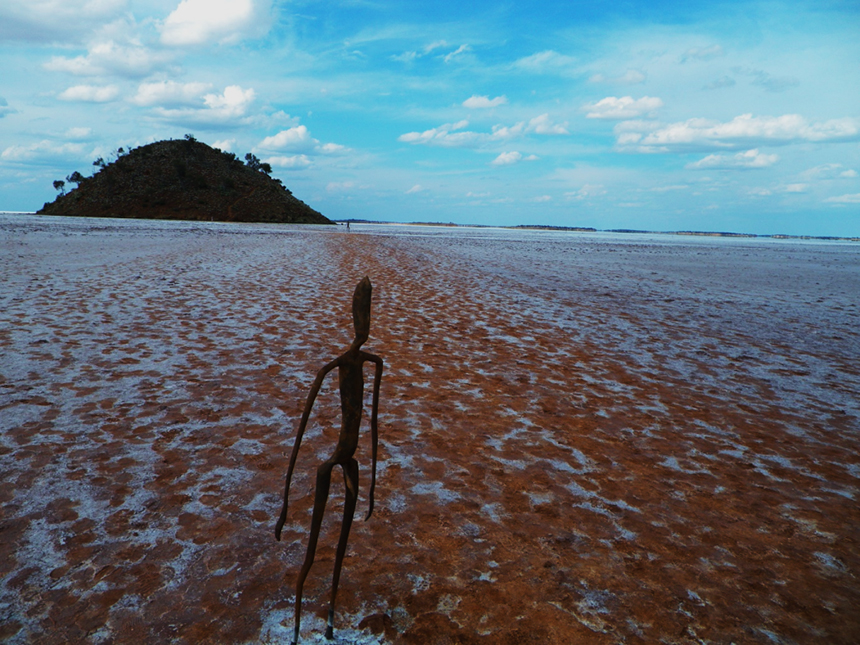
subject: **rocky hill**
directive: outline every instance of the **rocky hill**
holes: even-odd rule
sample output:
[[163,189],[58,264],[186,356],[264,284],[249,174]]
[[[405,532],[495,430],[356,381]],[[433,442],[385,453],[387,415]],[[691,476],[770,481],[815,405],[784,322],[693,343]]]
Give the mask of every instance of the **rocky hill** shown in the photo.
[[233,154],[214,149],[189,136],[181,140],[166,140],[135,148],[108,164],[101,163],[99,171],[90,178],[74,173],[67,179],[78,184],[76,188],[44,205],[38,214],[101,217],[295,223],[334,224],[330,220],[298,199],[277,180],[267,175],[268,166],[253,158],[251,168]]

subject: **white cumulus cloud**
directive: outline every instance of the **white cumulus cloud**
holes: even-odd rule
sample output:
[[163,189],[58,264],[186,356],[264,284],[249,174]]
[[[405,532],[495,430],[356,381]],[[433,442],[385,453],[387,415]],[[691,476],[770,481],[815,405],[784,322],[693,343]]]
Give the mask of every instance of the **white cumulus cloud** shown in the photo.
[[493,125],[491,138],[495,140],[504,140],[522,136],[531,133],[546,135],[563,135],[568,134],[567,126],[567,122],[560,124],[553,122],[548,114],[543,114],[533,118],[527,122],[523,121],[510,126]]
[[487,96],[483,96],[473,95],[462,103],[463,106],[467,108],[474,109],[491,108],[506,104],[508,101],[504,95],[491,99]]
[[517,163],[521,161],[535,161],[540,158],[536,155],[532,154],[525,156],[517,151],[511,151],[509,152],[501,152],[491,163],[491,165],[501,166],[502,165],[509,165]]
[[255,97],[255,91],[251,89],[244,89],[237,85],[233,85],[225,88],[221,94],[213,93],[205,94],[202,98],[202,102],[205,107],[187,107],[172,109],[161,107],[155,107],[155,114],[165,120],[203,125],[226,124],[232,121],[237,121],[244,117]]
[[286,169],[301,169],[310,166],[312,162],[310,158],[304,154],[297,154],[299,155],[285,156],[271,156],[262,160],[274,166]]
[[271,150],[310,150],[318,141],[312,137],[306,126],[300,125],[280,132],[275,135],[264,138],[257,147],[260,149]]
[[609,96],[595,103],[586,104],[583,109],[587,111],[586,117],[596,119],[611,119],[615,120],[630,119],[649,114],[663,106],[661,98],[645,96],[639,99],[634,99],[630,96],[619,97]]
[[236,139],[232,139],[217,140],[213,142],[212,147],[216,149],[228,152],[232,151],[236,143]]
[[331,155],[343,154],[349,151],[347,147],[333,143],[322,144],[318,139],[312,137],[306,126],[300,125],[281,131],[274,135],[266,137],[256,146],[254,150],[300,152],[304,154]]
[[568,134],[567,126],[567,122],[560,124],[552,122],[548,114],[542,114],[530,120],[526,129],[527,132],[533,132],[537,134],[552,135],[564,135]]
[[260,0],[187,0],[182,0],[173,12],[166,18],[161,26],[161,43],[172,46],[200,45],[213,42],[234,43],[248,36],[262,35],[267,30],[270,23],[268,2]]
[[156,82],[142,83],[138,88],[137,94],[130,100],[135,104],[143,106],[150,106],[155,105],[166,106],[185,105],[199,103],[203,94],[211,88],[211,84],[200,82],[179,83],[174,81],[162,81]]
[[101,103],[112,101],[119,95],[119,87],[112,85],[105,86],[87,85],[77,85],[68,88],[59,94],[58,98],[67,101],[75,101]]
[[230,117],[240,116],[244,114],[256,95],[253,89],[244,90],[239,85],[227,86],[222,94],[208,94],[204,96],[204,103],[212,110],[225,116]]
[[399,136],[397,140],[407,143],[436,145],[446,147],[475,147],[481,142],[481,135],[471,131],[457,132],[468,126],[468,121],[462,120],[453,124],[446,124],[420,132],[410,132]]
[[506,165],[511,165],[520,161],[523,157],[521,153],[517,151],[511,151],[509,152],[502,152],[490,163],[493,165],[499,166]]
[[711,154],[696,162],[687,165],[686,167],[690,169],[752,169],[769,167],[778,161],[779,157],[775,154],[761,154],[758,149],[752,149],[747,151],[738,153],[733,155],[727,155]]

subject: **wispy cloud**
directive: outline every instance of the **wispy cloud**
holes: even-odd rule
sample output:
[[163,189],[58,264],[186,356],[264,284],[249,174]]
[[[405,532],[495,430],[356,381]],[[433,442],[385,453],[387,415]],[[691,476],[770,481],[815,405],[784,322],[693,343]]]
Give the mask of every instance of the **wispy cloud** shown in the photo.
[[645,96],[636,100],[629,96],[619,97],[609,96],[595,103],[586,104],[583,109],[587,111],[586,117],[594,119],[606,119],[619,120],[635,118],[640,116],[653,114],[656,110],[663,106],[663,102],[660,98]]
[[603,83],[617,85],[633,85],[643,83],[647,77],[643,71],[632,69],[628,69],[625,73],[617,76],[607,76],[601,72],[593,75],[589,78],[589,82],[596,83]]
[[731,77],[724,75],[719,78],[712,81],[708,83],[703,88],[711,90],[726,88],[736,86],[736,81]]
[[531,134],[548,135],[568,135],[567,122],[560,123],[554,122],[548,114],[543,114],[526,121],[522,121],[510,126],[498,124],[492,127],[492,133],[482,133],[462,130],[470,124],[466,119],[453,124],[446,124],[420,132],[410,132],[399,136],[398,140],[406,143],[431,145],[447,147],[477,147],[496,142],[501,142]]
[[17,162],[41,160],[48,160],[55,161],[57,157],[80,157],[86,148],[81,143],[59,142],[48,140],[43,140],[33,144],[22,146],[9,146],[0,153],[0,158],[7,161]]
[[596,197],[604,195],[608,192],[604,186],[599,184],[584,184],[581,188],[575,191],[568,192],[564,193],[566,198],[581,201],[592,197]]
[[65,101],[75,101],[99,103],[111,102],[119,96],[119,88],[114,85],[101,86],[91,85],[77,85],[68,88],[59,94],[58,98]]
[[8,115],[16,112],[16,110],[11,107],[8,103],[6,99],[0,96],[0,119]]
[[779,157],[775,154],[761,154],[758,149],[752,149],[747,151],[738,153],[734,155],[723,155],[713,154],[693,163],[687,164],[686,168],[698,170],[709,169],[756,169],[769,167],[778,161]]
[[27,41],[41,43],[62,41],[63,40],[77,42],[88,37],[93,31],[121,16],[127,8],[127,0],[97,0],[85,2],[70,2],[66,0],[28,0],[23,2],[12,1],[0,3],[0,40],[9,41]]
[[419,50],[406,51],[400,54],[391,56],[392,60],[409,63],[432,53],[434,50],[448,46],[448,43],[444,40],[437,40],[427,45],[419,51]]
[[844,204],[860,204],[860,193],[856,193],[852,194],[848,194],[827,198],[825,201],[829,203]]
[[109,40],[92,44],[88,49],[88,54],[70,58],[61,56],[52,57],[44,66],[46,70],[79,76],[106,76],[113,75],[131,78],[143,77],[164,66],[171,58],[170,54],[153,50],[138,43],[124,44]]
[[709,45],[711,46],[694,47],[687,50],[682,57],[682,62],[686,62],[691,60],[708,61],[725,55],[723,48],[719,45]]
[[85,140],[90,139],[93,133],[92,128],[86,127],[71,127],[64,134],[64,138],[68,140]]
[[796,77],[787,75],[779,76],[774,76],[767,72],[762,70],[744,67],[737,67],[733,68],[734,73],[752,77],[752,84],[771,92],[781,92],[793,87],[797,86],[801,83]]
[[569,69],[575,65],[576,60],[572,57],[561,54],[553,50],[545,50],[520,59],[514,62],[513,67],[532,73],[556,73],[560,71]]
[[351,190],[356,187],[356,183],[353,181],[344,181],[342,182],[329,182],[326,186],[326,191],[332,193],[342,192],[346,192]]
[[854,178],[858,176],[857,172],[852,169],[842,169],[845,167],[841,164],[835,163],[827,163],[806,170],[800,173],[800,177],[809,180],[817,180],[815,181],[838,179],[847,179]]
[[860,136],[860,120],[849,117],[814,123],[797,114],[792,114],[775,117],[768,116],[756,117],[751,114],[743,114],[727,122],[696,118],[657,128],[650,132],[637,131],[639,127],[626,128],[622,131],[617,131],[619,145],[632,146],[643,152],[667,152],[673,150],[704,148],[735,148],[753,143],[775,145],[781,145],[798,142],[828,142],[857,140]]
[[444,56],[444,62],[449,63],[455,58],[471,50],[471,47],[467,44],[463,44],[453,51]]

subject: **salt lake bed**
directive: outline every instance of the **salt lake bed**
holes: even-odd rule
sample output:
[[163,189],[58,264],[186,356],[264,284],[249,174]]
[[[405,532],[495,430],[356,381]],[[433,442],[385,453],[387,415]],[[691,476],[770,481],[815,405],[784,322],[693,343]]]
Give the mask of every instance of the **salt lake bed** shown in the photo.
[[[120,220],[0,215],[0,640],[12,643],[281,643],[291,636],[295,577],[304,557],[316,466],[329,456],[338,433],[337,379],[330,377],[317,403],[294,477],[290,513],[281,543],[272,534],[297,421],[317,369],[347,348],[352,337],[351,292],[364,274],[375,284],[369,350],[385,359],[380,412],[380,457],[374,517],[363,523],[370,466],[368,433],[360,442],[361,492],[339,590],[335,636],[341,643],[857,643],[860,635],[860,243],[372,225],[326,227]],[[344,488],[335,478],[317,558],[306,585],[301,642],[322,642]]]

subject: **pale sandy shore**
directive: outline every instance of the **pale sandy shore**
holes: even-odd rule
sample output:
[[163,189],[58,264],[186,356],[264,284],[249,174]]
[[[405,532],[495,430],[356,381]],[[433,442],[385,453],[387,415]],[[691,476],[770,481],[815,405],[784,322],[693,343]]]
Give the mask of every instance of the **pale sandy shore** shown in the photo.
[[[0,641],[10,643],[283,643],[291,635],[293,586],[305,549],[315,467],[329,455],[339,422],[335,378],[324,389],[302,450],[284,540],[275,542],[273,528],[298,415],[316,369],[345,349],[351,337],[350,293],[365,273],[374,282],[374,316],[368,349],[385,358],[376,511],[365,524],[370,441],[359,446],[363,486],[339,593],[336,636],[340,643],[858,643],[860,633],[860,245],[361,226],[352,229],[0,216]],[[317,560],[306,585],[303,643],[321,642],[343,491],[336,477]]]

